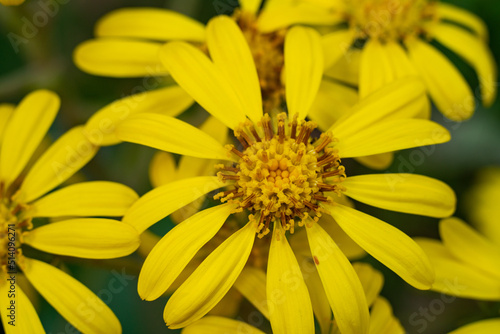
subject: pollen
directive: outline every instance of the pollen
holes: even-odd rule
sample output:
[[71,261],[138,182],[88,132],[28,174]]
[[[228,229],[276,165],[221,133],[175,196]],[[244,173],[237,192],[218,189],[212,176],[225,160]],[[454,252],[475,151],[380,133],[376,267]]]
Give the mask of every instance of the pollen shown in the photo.
[[426,33],[426,27],[437,20],[436,9],[435,11],[437,1],[429,0],[347,0],[347,19],[351,27],[355,28],[360,39],[373,38],[377,38],[383,41],[390,40],[395,40],[400,41],[408,37],[422,35]]
[[237,9],[233,15],[234,20],[238,23],[249,46],[254,60],[258,75],[263,99],[263,107],[265,112],[270,112],[275,108],[279,107],[284,100],[285,92],[281,79],[284,62],[284,42],[286,30],[284,29],[269,33],[261,33],[257,27],[257,21],[255,15],[251,13],[242,11]]
[[228,145],[226,149],[238,158],[238,162],[232,166],[217,165],[219,178],[228,184],[231,189],[218,194],[214,197],[224,202],[233,202],[239,204],[238,209],[250,212],[249,219],[256,221],[258,228],[258,236],[262,237],[270,232],[270,223],[279,222],[285,230],[294,233],[295,226],[303,226],[310,221],[316,221],[321,215],[319,203],[331,201],[331,195],[340,195],[343,189],[340,183],[345,177],[345,169],[341,164],[337,151],[332,147],[336,141],[331,133],[323,133],[313,139],[311,135],[316,126],[313,122],[297,121],[297,117],[289,120],[284,112],[277,116],[275,125],[267,113],[256,126],[249,121],[235,129],[235,135],[243,149],[239,150],[233,145]]

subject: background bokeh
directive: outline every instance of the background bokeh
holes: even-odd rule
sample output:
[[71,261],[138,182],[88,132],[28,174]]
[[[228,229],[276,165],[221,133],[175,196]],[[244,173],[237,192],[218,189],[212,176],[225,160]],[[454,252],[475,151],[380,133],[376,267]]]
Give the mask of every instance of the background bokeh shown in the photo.
[[[92,76],[81,71],[72,63],[72,52],[78,44],[93,37],[93,28],[97,20],[105,14],[117,8],[144,6],[172,9],[204,22],[225,8],[234,6],[234,0],[175,0],[165,1],[143,0],[111,0],[107,1],[89,0],[28,0],[20,7],[0,7],[0,102],[17,103],[33,89],[44,88],[53,90],[61,96],[62,106],[49,135],[54,139],[72,127],[84,123],[93,113],[113,100],[138,92],[142,89],[142,79],[118,79]],[[434,110],[433,119],[448,128],[452,135],[452,141],[437,147],[409,150],[398,153],[389,171],[417,173],[434,177],[446,182],[456,191],[458,198],[457,216],[467,220],[467,193],[481,169],[486,166],[500,165],[500,104],[498,100],[489,110],[479,105],[472,119],[463,123],[450,122]],[[104,299],[115,312],[123,325],[124,333],[149,333],[172,332],[165,327],[162,317],[166,296],[153,302],[142,302],[136,292],[137,280],[135,276],[140,268],[140,259],[136,254],[124,259],[105,261],[80,261],[69,258],[57,258],[43,254],[37,254],[44,260],[60,264]],[[472,321],[499,316],[500,304],[462,299],[447,298],[438,293],[417,291],[373,259],[366,259],[384,273],[386,281],[382,294],[390,300],[396,314],[408,333],[444,333]],[[147,171],[154,150],[126,143],[101,149],[95,159],[84,168],[80,176],[89,180],[108,180],[120,182],[132,187],[141,195],[151,188]],[[366,211],[394,225],[411,236],[438,237],[438,219],[389,212],[358,204]],[[498,62],[500,54],[500,29],[497,25],[500,14],[500,2],[488,0],[457,0],[452,2],[475,13],[484,19],[490,31],[490,46]],[[48,304],[40,297],[36,302],[42,322],[48,333],[78,333]],[[22,42],[13,44],[13,34],[22,36],[27,20],[32,22],[33,16],[49,3],[57,5],[45,24],[37,28]],[[455,56],[450,55],[473,88],[478,87],[478,81],[472,69]],[[204,117],[204,112],[195,107],[180,117],[198,125]],[[350,175],[372,172],[356,163],[344,161]],[[164,234],[173,224],[166,219],[152,227],[157,234]],[[116,288],[110,289],[110,281]]]

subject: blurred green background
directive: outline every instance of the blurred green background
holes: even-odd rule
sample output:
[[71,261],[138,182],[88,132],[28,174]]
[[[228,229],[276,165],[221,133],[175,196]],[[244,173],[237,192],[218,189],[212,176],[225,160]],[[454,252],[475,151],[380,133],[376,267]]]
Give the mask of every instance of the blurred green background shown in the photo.
[[[217,7],[226,3],[229,7],[233,0],[178,0],[162,1],[112,0],[106,1],[60,0],[57,12],[25,43],[19,44],[17,53],[8,37],[10,32],[20,35],[26,19],[31,19],[36,12],[41,10],[42,3],[52,1],[28,0],[20,7],[0,7],[0,102],[18,103],[29,91],[40,88],[52,89],[62,97],[62,107],[49,135],[56,138],[72,127],[83,123],[96,111],[111,101],[131,94],[141,85],[142,79],[117,79],[93,76],[82,72],[72,63],[72,52],[78,44],[93,37],[93,28],[97,20],[105,14],[117,8],[147,6],[172,9],[197,19],[205,23],[217,13]],[[467,220],[465,196],[481,168],[494,165],[500,166],[500,105],[498,101],[489,110],[478,107],[472,119],[463,123],[453,123],[434,110],[433,119],[448,128],[452,134],[452,142],[416,154],[419,149],[398,152],[390,172],[412,172],[435,177],[448,183],[458,194],[458,207],[456,215]],[[439,303],[444,300],[439,293],[417,291],[406,284],[397,276],[372,259],[367,260],[384,273],[386,281],[382,294],[390,300],[396,314],[408,333],[444,333],[472,321],[499,316],[500,304],[461,299]],[[162,317],[166,297],[149,303],[141,301],[136,292],[137,278],[121,280],[123,289],[117,293],[109,293],[108,283],[124,269],[127,275],[136,275],[140,267],[138,255],[126,259],[111,261],[91,261],[79,262],[73,259],[59,259],[78,279],[103,298],[120,319],[125,333],[147,333],[170,332],[165,326]],[[151,189],[147,169],[154,150],[131,144],[122,144],[101,149],[96,158],[82,170],[88,180],[111,180],[129,185],[141,195]],[[394,213],[359,204],[360,208],[396,226],[411,236],[438,237],[438,219]],[[496,26],[500,15],[500,3],[489,0],[457,0],[452,2],[475,13],[484,19],[490,30],[490,46],[498,62],[500,54],[500,29]],[[78,333],[41,298],[38,307],[42,323],[48,333]],[[477,87],[477,79],[473,70],[459,59],[451,56],[473,88]],[[345,161],[349,175],[373,172],[356,163]],[[153,228],[161,235],[172,226],[167,218]],[[202,120],[193,117],[200,111],[191,110],[180,117],[196,123]],[[418,156],[425,159],[409,163]],[[429,310],[427,321],[425,314]]]

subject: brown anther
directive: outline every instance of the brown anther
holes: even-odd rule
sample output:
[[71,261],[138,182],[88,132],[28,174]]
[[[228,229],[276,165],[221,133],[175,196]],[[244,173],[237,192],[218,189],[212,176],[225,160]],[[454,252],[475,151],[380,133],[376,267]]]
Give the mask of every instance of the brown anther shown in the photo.
[[322,150],[329,144],[333,141],[331,137],[327,135],[325,135],[322,142],[315,148],[315,151],[318,153]]
[[320,207],[308,201],[304,200],[302,201],[304,205],[308,207],[310,209],[315,211]]
[[265,114],[262,119],[262,126],[264,130],[266,140],[269,141],[272,139],[273,135],[273,131],[272,126],[271,119],[268,114]]
[[232,172],[236,173],[240,171],[240,169],[235,167],[227,166],[220,164],[221,165],[217,165],[216,168],[224,171]]
[[294,163],[297,164],[300,162],[305,152],[303,151],[305,150],[299,150],[297,153],[297,155],[294,160]]
[[248,135],[245,131],[241,130],[242,131],[239,131],[240,136],[247,142],[250,147],[254,142],[253,141]]
[[252,194],[243,200],[240,205],[241,207],[245,208],[250,205],[252,200],[257,196],[255,195],[257,194],[253,193]]
[[279,143],[283,143],[283,142],[285,138],[285,122],[286,114],[284,113],[280,113],[278,116],[278,131]]
[[293,118],[293,120],[291,124],[291,131],[290,138],[292,139],[296,139],[296,134],[298,122],[297,121],[298,116],[296,113]]
[[334,176],[341,175],[343,174],[343,171],[339,169],[336,169],[336,170],[325,172],[322,174],[323,178],[326,178]]
[[317,162],[317,166],[319,167],[333,162],[336,161],[337,157],[332,155],[330,156],[328,156],[328,157]]
[[318,183],[317,185],[320,189],[322,191],[335,191],[337,189],[337,185],[334,185],[322,183]]
[[219,172],[217,175],[221,177],[223,181],[230,180],[239,180],[240,178],[240,176],[238,175],[233,175],[223,174]]
[[252,123],[248,123],[250,124],[247,124],[247,127],[250,131],[257,142],[261,142],[261,139]]
[[329,201],[327,200],[329,199],[325,196],[320,195],[316,194],[312,195],[312,197],[313,198],[318,201],[325,202]]

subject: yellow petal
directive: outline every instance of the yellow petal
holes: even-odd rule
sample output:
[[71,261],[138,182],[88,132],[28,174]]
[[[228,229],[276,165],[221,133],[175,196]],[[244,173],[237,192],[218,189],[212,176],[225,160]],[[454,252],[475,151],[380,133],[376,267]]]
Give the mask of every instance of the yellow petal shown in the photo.
[[352,86],[358,86],[360,73],[359,75],[361,55],[361,50],[356,48],[351,48],[343,55],[345,56],[339,58],[335,64],[325,71],[324,75],[328,78],[330,78]]
[[210,20],[207,26],[207,43],[211,58],[217,68],[224,75],[236,92],[241,104],[245,109],[245,113],[253,122],[257,122],[261,120],[263,114],[261,93],[258,75],[252,54],[248,44],[241,30],[234,20],[224,15],[220,15]]
[[324,69],[326,70],[330,68],[339,61],[341,57],[346,56],[355,38],[354,34],[354,30],[348,29],[343,29],[345,30],[340,30],[329,33],[322,36],[321,40],[323,48],[324,60]]
[[24,243],[28,244],[37,249],[54,254],[71,256],[83,258],[102,259],[121,257],[128,255],[135,251],[139,245],[139,236],[136,230],[132,226],[117,220],[97,218],[84,218],[82,219],[73,219],[47,224],[28,232],[24,238]]
[[57,186],[66,180],[83,167],[89,161],[94,157],[98,150],[98,147],[92,144],[85,136],[83,130],[83,126],[77,126],[67,132],[56,141],[50,147],[38,160],[29,172],[21,186],[20,190],[23,195],[26,202],[34,200]]
[[187,123],[172,117],[158,114],[140,113],[141,114],[132,115],[117,125],[116,132],[116,136],[122,140],[139,144],[174,153],[209,159],[215,159],[230,160],[230,156],[224,147],[212,137],[195,127]]
[[293,246],[292,248],[297,256],[298,261],[309,293],[314,314],[316,319],[319,324],[322,333],[330,333],[330,329],[332,325],[332,313],[328,299],[320,277],[313,260],[312,255],[306,257],[298,255]]
[[415,78],[406,78],[397,80],[374,93],[362,100],[357,104],[347,113],[331,126],[329,130],[333,132],[336,137],[347,137],[355,134],[361,130],[371,126],[371,125],[392,119],[412,118],[422,111],[417,108],[422,108],[421,100],[425,95],[425,87],[419,79]]
[[288,334],[299,333],[303,334],[314,333],[314,321],[312,307],[308,291],[303,278],[299,265],[282,229],[275,224],[269,252],[269,257],[267,271],[267,291],[270,320],[273,333],[286,333]]
[[243,270],[237,280],[235,281],[234,286],[242,295],[256,307],[258,311],[262,313],[269,320],[269,311],[267,302],[266,289],[266,275],[264,271],[260,269],[254,267],[246,266]]
[[439,2],[436,7],[437,7],[437,15],[441,18],[452,21],[456,22],[470,29],[476,33],[483,41],[488,42],[488,32],[487,28],[485,24],[479,17],[472,13],[463,9],[447,3]]
[[73,60],[80,69],[88,73],[96,75],[115,77],[131,77],[158,76],[167,75],[168,73],[161,63],[159,58],[159,54],[162,44],[153,42],[141,41],[125,39],[109,38],[102,38],[85,41],[76,47],[73,56]]
[[228,217],[235,208],[235,204],[225,204],[201,211],[179,224],[166,234],[156,245],[146,259],[140,273],[138,284],[138,292],[141,298],[147,300],[154,300],[161,296],[170,286],[203,245],[204,245],[217,233]]
[[358,162],[367,167],[372,169],[379,170],[384,170],[388,168],[393,163],[394,157],[394,153],[392,152],[386,152],[388,153],[383,153],[379,154],[360,157],[355,158]]
[[343,158],[364,156],[416,147],[443,143],[449,141],[451,138],[449,131],[440,125],[431,121],[420,119],[395,119],[384,122],[380,122],[368,128],[362,129],[348,137],[341,136],[333,134],[340,140],[336,147],[339,151],[339,155]]
[[422,215],[433,217],[448,217],[455,211],[456,201],[456,197],[452,189],[444,183],[438,180],[428,177],[419,175],[398,173],[397,174],[385,173],[386,174],[361,175],[346,178],[342,185],[346,187],[345,195],[364,203],[377,207],[389,210]]
[[476,70],[481,88],[481,93],[483,104],[488,107],[493,103],[497,92],[497,70],[494,58],[487,45],[482,40],[463,29],[450,24],[442,23],[433,27],[431,32],[432,36],[438,40],[442,44],[462,57]]
[[323,25],[332,25],[341,21],[340,16],[336,13],[331,12],[313,4],[305,3],[292,4],[294,5],[289,4],[273,6],[267,6],[260,14],[257,21],[259,31],[266,33],[275,31],[296,24]]
[[384,281],[384,278],[381,272],[375,269],[369,264],[360,262],[357,262],[352,265],[358,276],[363,288],[366,298],[368,306],[369,308],[373,304],[382,289]]
[[369,317],[368,307],[364,291],[360,281],[349,261],[328,234],[317,224],[313,222],[312,226],[307,228],[307,234],[313,258],[335,318],[338,325],[342,333],[368,333]]
[[410,238],[402,232],[394,227],[378,219],[351,208],[337,204],[336,206],[324,205],[324,207],[327,211],[337,222],[340,226],[348,235],[371,255],[392,270],[411,285],[418,289],[429,289],[434,281],[434,274],[433,269],[427,257],[420,247]]
[[[1,317],[4,331],[8,334],[45,334],[44,330],[37,313],[31,302],[18,284],[17,280],[19,276],[15,275],[7,275],[7,281],[0,284],[0,305],[2,312]],[[10,277],[16,277],[13,281],[15,285],[15,297],[8,291],[12,291]],[[10,310],[14,307],[14,311]]]
[[218,333],[234,333],[257,334],[265,334],[256,328],[245,323],[241,321],[226,318],[222,317],[212,316],[208,316],[188,326],[182,330],[182,334],[195,334]]
[[42,296],[70,323],[77,329],[84,333],[101,333],[105,334],[116,333],[121,333],[121,326],[119,321],[106,304],[84,285],[62,271],[46,263],[37,260],[25,258],[25,265],[23,271],[31,283]]
[[151,161],[149,168],[149,175],[151,184],[154,188],[159,187],[175,180],[176,180],[176,164],[173,155],[167,152],[161,151],[156,152]]
[[124,185],[118,183],[103,181],[95,181],[71,185],[57,191],[51,193],[32,204],[34,211],[34,217],[51,217],[74,216],[123,216],[127,209],[138,199],[138,195],[130,188]]
[[284,50],[286,71],[285,79],[286,91],[286,100],[289,114],[292,115],[298,114],[299,120],[303,119],[307,116],[314,101],[320,85],[323,71],[323,56],[320,37],[318,33],[312,29],[297,26],[290,29],[286,34]]
[[496,333],[500,332],[500,318],[492,318],[494,319],[489,319],[475,322],[462,327],[449,333],[450,334],[487,334]]
[[0,145],[3,140],[6,127],[7,127],[9,120],[11,116],[14,112],[16,107],[14,106],[16,105],[2,103],[4,104],[0,104]]
[[54,93],[47,90],[37,90],[26,96],[20,103],[14,111],[10,118],[4,133],[0,153],[0,164],[1,176],[5,189],[14,181],[23,169],[49,129],[58,111],[60,104],[60,98]]
[[123,8],[112,12],[103,17],[98,23],[95,32],[97,36],[104,37],[131,37],[149,39],[162,41],[173,40],[184,40],[201,42],[204,41],[205,33],[203,25],[199,22],[179,13],[165,9],[147,8]]
[[496,245],[481,235],[461,220],[457,218],[449,218],[441,221],[439,226],[440,230],[440,234],[444,244],[450,251],[453,255],[465,263],[485,271],[496,277],[500,280],[500,245]]
[[[320,218],[319,223],[324,230],[328,233],[346,256],[351,260],[358,259],[366,255],[363,249],[352,240],[339,226],[331,216],[327,215],[324,215]],[[296,254],[300,254],[305,256],[312,257],[305,229],[298,229],[290,238],[290,243]],[[338,202],[337,198],[334,199]]]
[[249,222],[247,225],[229,237],[208,256],[194,272],[179,288],[170,298],[164,310],[164,319],[169,328],[179,328],[184,327],[200,319],[216,305],[224,296],[234,283],[246,263],[254,242],[256,229],[253,222]]
[[[120,139],[116,137],[115,132],[117,124],[126,119],[131,115],[144,112],[161,114],[169,116],[175,117],[192,105],[194,101],[183,89],[176,85],[132,95],[128,97],[120,99],[106,106],[95,113],[87,122],[85,126],[85,133],[91,142],[96,145],[103,146],[112,145],[120,143]],[[143,82],[148,88],[155,89],[158,85],[158,81],[156,84],[153,78],[145,78]]]
[[[471,266],[455,258],[447,248],[437,240],[422,238],[416,238],[415,240],[428,256],[435,270],[436,276],[432,289],[448,295],[482,300],[500,300],[500,284],[499,279],[484,271],[480,270],[471,270]],[[450,302],[455,299],[449,297]]]
[[327,130],[339,119],[344,115],[351,112],[352,108],[358,101],[358,95],[356,90],[347,86],[326,80],[322,80],[319,89],[309,113],[309,118],[316,122],[321,130]]
[[406,332],[400,327],[399,322],[394,317],[392,311],[392,307],[386,299],[382,297],[378,297],[373,306],[371,311],[370,334],[391,333],[400,333],[402,334]]
[[225,185],[217,177],[205,176],[176,181],[154,189],[144,195],[137,201],[132,206],[123,217],[123,221],[132,225],[141,233],[152,225],[173,212],[207,193]]
[[448,59],[439,51],[427,43],[416,39],[408,40],[406,44],[409,51],[409,55],[412,62],[424,81],[430,94],[438,109],[448,118],[454,121],[462,121],[468,119],[474,111],[474,97],[470,88],[462,75]]
[[235,88],[231,84],[220,69],[213,64],[202,51],[189,44],[181,42],[172,42],[165,45],[160,52],[160,56],[164,64],[178,84],[188,92],[202,107],[229,127],[233,129],[246,119],[245,116],[246,106],[242,105]]
[[395,75],[390,60],[385,52],[384,47],[378,39],[371,38],[367,41],[362,50],[360,68],[360,81],[359,86],[360,98],[364,98],[385,85],[392,82],[395,78]]

